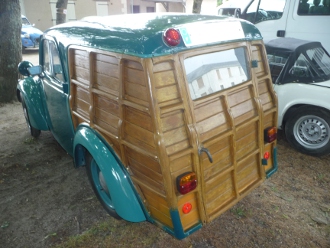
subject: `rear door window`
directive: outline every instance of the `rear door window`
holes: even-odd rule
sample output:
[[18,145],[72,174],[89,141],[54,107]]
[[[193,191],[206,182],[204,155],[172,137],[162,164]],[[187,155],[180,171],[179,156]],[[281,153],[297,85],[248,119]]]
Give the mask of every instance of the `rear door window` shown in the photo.
[[185,71],[191,97],[194,100],[225,89],[229,88],[247,81],[251,79],[250,70],[247,61],[245,48],[242,47],[234,49],[199,55],[187,58],[184,61]]

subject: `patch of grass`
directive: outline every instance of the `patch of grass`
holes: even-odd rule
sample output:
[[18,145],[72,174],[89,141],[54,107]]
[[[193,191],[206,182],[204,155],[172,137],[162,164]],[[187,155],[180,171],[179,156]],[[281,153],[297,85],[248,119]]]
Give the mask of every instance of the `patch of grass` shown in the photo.
[[278,189],[274,186],[272,186],[271,189],[273,192],[278,192]]
[[48,235],[44,237],[44,239],[48,239],[50,237],[57,236],[57,233],[52,233],[48,234]]
[[3,229],[9,227],[9,223],[10,222],[6,221],[1,225],[1,229],[2,227]]
[[325,177],[325,174],[321,173],[318,173],[316,177],[314,178],[319,181],[324,181]]
[[[130,247],[134,248],[139,247],[150,247],[157,241],[164,238],[163,235],[166,235],[164,231],[156,227],[149,223],[131,223],[123,221],[115,220],[109,217],[109,220],[100,223],[94,226],[85,232],[79,235],[71,236],[61,244],[54,247],[59,248],[67,248],[112,247],[112,248],[119,247]],[[157,229],[151,232],[150,232],[150,227]]]
[[325,228],[325,232],[327,237],[330,237],[330,225],[327,225]]
[[36,139],[32,137],[25,139],[24,142],[26,144],[32,144],[36,142]]
[[245,207],[238,206],[236,206],[234,207],[230,210],[232,214],[234,214],[238,219],[241,218],[251,216],[252,211],[244,208]]
[[277,214],[279,211],[279,206],[275,205],[277,206],[273,205],[272,204],[272,208]]

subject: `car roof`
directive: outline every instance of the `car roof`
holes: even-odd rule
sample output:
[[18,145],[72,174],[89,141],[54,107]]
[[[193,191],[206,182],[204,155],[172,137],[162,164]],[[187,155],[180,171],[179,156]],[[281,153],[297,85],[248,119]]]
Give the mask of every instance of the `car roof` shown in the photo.
[[266,41],[267,40],[264,41],[267,52],[268,53],[280,52],[281,53],[295,53],[299,54],[303,51],[317,47],[322,47],[321,43],[317,41],[310,41],[293,38],[287,37],[289,38],[278,38]]
[[[302,53],[306,55],[306,51],[311,49],[318,48],[322,49],[325,54],[329,55],[326,50],[322,47],[321,43],[317,41],[310,41],[292,38],[276,38],[278,39],[269,40],[264,42],[266,49],[268,55],[277,56],[281,58],[282,56],[286,58],[285,60],[280,62],[282,65],[284,62],[284,67],[274,84],[281,84],[290,83],[298,81],[301,83],[310,83],[320,81],[329,80],[329,78],[325,75],[321,77],[317,74],[313,75],[312,74],[308,77],[300,77],[294,74],[290,73],[290,71],[295,65],[298,59]],[[278,63],[276,62],[270,62],[270,65],[275,65]],[[306,61],[303,61],[303,64],[310,63],[307,59]],[[322,55],[319,53],[315,53],[319,56]]]
[[[175,47],[169,47],[163,41],[163,35],[164,31],[170,28],[178,29],[189,26],[195,28],[198,33],[206,42],[198,46],[213,45],[219,43],[231,42],[234,40],[240,41],[247,40],[261,40],[262,37],[258,29],[252,24],[246,21],[235,18],[217,16],[189,14],[169,13],[164,14],[154,13],[148,13],[144,14],[131,14],[107,16],[102,17],[98,16],[84,18],[80,21],[70,22],[55,26],[46,31],[45,34],[55,37],[60,46],[66,48],[71,45],[81,45],[121,53],[129,54],[142,57],[158,56],[177,52],[192,48],[195,46],[186,46],[184,42]],[[206,23],[209,27],[214,23],[220,27],[224,28],[230,24],[239,24],[242,35],[239,37],[233,37],[233,31],[222,32],[218,30],[208,30],[197,25],[201,23]],[[221,35],[222,40],[214,40],[208,44],[207,37],[213,34]]]

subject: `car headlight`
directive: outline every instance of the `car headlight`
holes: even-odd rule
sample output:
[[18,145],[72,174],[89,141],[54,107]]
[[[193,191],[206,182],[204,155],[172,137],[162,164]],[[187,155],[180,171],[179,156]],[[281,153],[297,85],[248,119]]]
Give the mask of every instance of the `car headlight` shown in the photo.
[[26,33],[22,35],[24,36],[22,37],[26,38],[30,38],[30,35],[27,33]]

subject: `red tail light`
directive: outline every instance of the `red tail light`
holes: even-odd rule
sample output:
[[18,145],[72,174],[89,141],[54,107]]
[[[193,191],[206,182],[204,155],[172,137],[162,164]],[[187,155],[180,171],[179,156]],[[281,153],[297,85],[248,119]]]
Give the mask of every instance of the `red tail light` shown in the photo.
[[166,44],[170,46],[176,46],[180,43],[181,39],[181,36],[178,30],[174,29],[167,29],[164,33],[163,37]]
[[187,172],[189,173],[185,173],[177,177],[176,181],[177,185],[178,192],[181,194],[185,194],[193,190],[197,187],[197,178],[195,173],[193,172]]
[[270,143],[277,139],[277,128],[275,127],[269,127],[264,130],[264,140],[266,143]]

